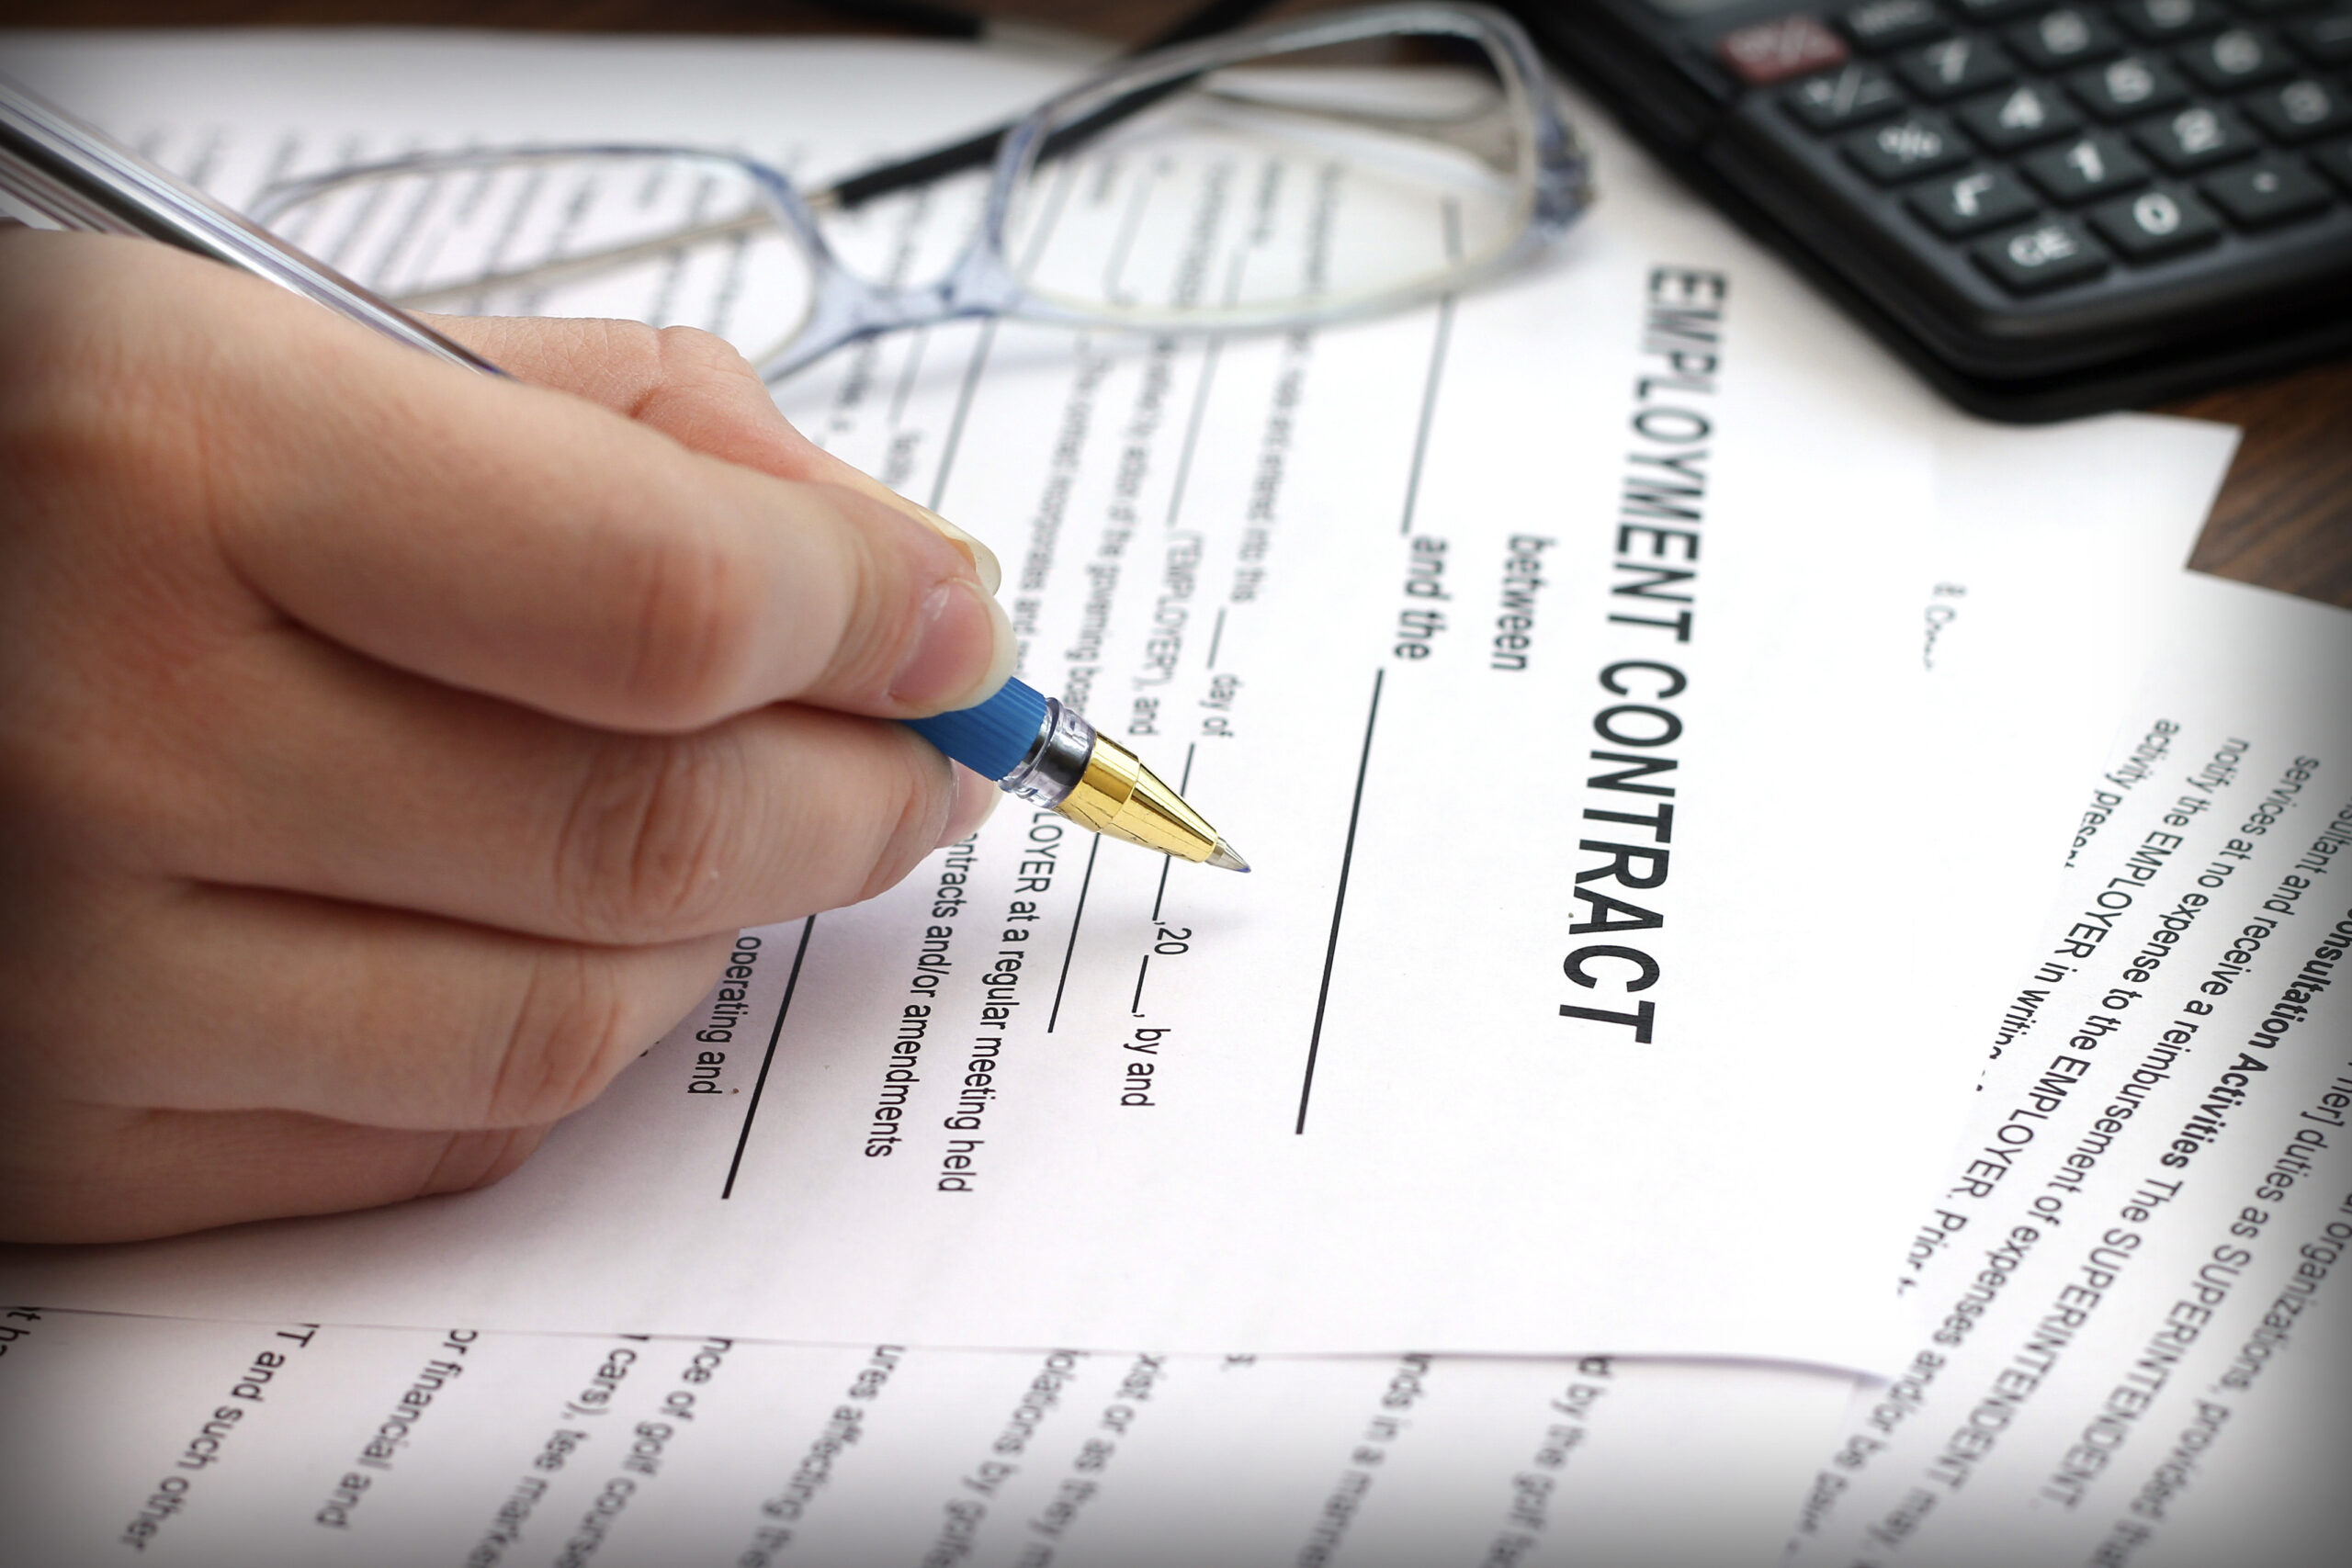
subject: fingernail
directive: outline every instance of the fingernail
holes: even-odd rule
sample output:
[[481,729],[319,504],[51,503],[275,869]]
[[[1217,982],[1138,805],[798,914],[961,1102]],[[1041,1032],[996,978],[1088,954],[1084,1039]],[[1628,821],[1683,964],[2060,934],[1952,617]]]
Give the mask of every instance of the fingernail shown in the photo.
[[979,540],[930,509],[908,501],[905,504],[922,521],[944,536],[963,547],[971,558],[983,586],[993,596],[1001,588],[1002,578],[1001,564],[992,551]]
[[891,678],[890,696],[910,706],[943,712],[971,705],[993,693],[1010,674],[1016,649],[1009,619],[1000,604],[975,584],[957,579],[937,584],[920,608],[913,645]]
[[957,842],[978,830],[991,815],[1003,793],[996,784],[967,769],[955,765],[956,796],[937,846]]

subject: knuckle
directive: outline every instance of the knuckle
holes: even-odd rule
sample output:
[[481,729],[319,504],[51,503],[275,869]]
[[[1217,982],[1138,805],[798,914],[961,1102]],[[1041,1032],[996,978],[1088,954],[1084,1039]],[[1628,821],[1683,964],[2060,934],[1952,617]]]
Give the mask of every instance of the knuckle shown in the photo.
[[557,333],[566,375],[585,377],[598,390],[591,394],[633,418],[661,383],[663,359],[660,330],[635,320],[584,317],[554,319],[525,319],[514,323],[533,331]]
[[654,337],[656,358],[666,380],[695,379],[710,377],[759,380],[752,363],[728,341],[709,332],[691,326],[674,325],[659,329]]
[[[582,352],[603,364],[638,372],[639,379],[658,367],[661,358],[660,330],[639,321],[617,318],[588,317],[561,319],[561,326],[578,335]],[[548,326],[555,323],[535,321],[533,326]]]
[[697,934],[718,928],[728,868],[739,859],[744,761],[735,739],[720,733],[672,740],[615,738],[598,749],[566,815],[555,845],[556,905],[589,940],[630,941]]
[[484,1127],[526,1127],[552,1122],[589,1103],[629,1053],[645,1043],[634,1040],[636,1018],[628,989],[610,957],[588,949],[564,947],[535,962],[513,1009],[495,1071],[480,1113]]

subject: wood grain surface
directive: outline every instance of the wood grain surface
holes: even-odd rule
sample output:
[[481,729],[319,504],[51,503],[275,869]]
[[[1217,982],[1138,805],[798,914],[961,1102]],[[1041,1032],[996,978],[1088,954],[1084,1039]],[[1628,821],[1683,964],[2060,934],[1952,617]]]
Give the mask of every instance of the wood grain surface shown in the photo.
[[[2352,361],[2341,361],[2165,404],[2162,412],[2229,422],[2245,428],[2241,450],[2190,564],[2220,575],[2352,608]],[[739,34],[914,33],[920,30],[890,0],[0,0],[0,24],[52,27],[309,26],[348,24]],[[960,8],[1012,21],[1060,28],[1129,42],[1146,38],[1193,8],[1194,0],[966,0]],[[1277,11],[1311,9],[1315,0],[1288,0]]]

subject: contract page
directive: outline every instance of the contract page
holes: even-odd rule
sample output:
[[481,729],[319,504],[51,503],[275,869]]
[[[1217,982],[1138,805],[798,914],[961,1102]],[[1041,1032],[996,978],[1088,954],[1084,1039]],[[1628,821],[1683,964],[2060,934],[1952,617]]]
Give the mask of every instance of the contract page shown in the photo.
[[1665,1568],[1769,1562],[1811,1453],[1833,1430],[1849,1380],[1823,1371],[1583,1359],[1278,1358],[933,1350],[889,1344],[826,1348],[735,1341],[226,1324],[22,1312],[0,1314],[0,1517],[17,1560],[56,1568],[143,1560],[207,1568],[634,1565],[654,1568],[970,1563],[975,1568],[1190,1568],[1198,1564],[1499,1565],[1590,1558]]
[[2015,974],[1968,1138],[1908,1247],[1900,1284],[1920,1324],[1900,1374],[1859,1394],[1843,1434],[1809,1488],[1792,1561],[1810,1564],[2038,1562],[2312,1564],[2344,1560],[2337,1495],[2346,1451],[2343,1263],[2352,1235],[2352,1017],[2345,991],[2352,944],[2351,615],[2211,579],[2184,578],[2175,621],[2185,632],[2156,667],[2117,753],[2080,788],[2070,876],[2035,955]]
[[[975,322],[880,340],[781,389],[808,429],[997,544],[1031,682],[1073,700],[1176,781],[1257,864],[1248,878],[1167,863],[1014,805],[871,904],[744,935],[714,996],[515,1177],[486,1194],[93,1253],[15,1255],[10,1293],[54,1304],[240,1316],[989,1346],[1152,1344],[1191,1351],[1588,1348],[1878,1363],[1888,1345],[1883,1269],[1955,1122],[1978,1033],[1965,1009],[1919,1006],[1917,953],[1963,977],[1991,973],[2057,862],[2030,822],[2070,775],[2030,757],[2104,732],[2093,680],[2054,692],[2032,716],[1924,702],[1939,431],[1962,430],[1836,316],[1587,115],[1607,197],[1537,276],[1384,320],[1288,336],[1151,342]],[[468,43],[387,38],[363,50],[253,39],[116,50],[23,43],[8,68],[239,201],[272,175],[424,145],[594,136],[737,143],[803,169],[962,128],[1043,89],[1046,73],[959,51]],[[842,237],[845,254],[880,265],[944,259],[961,240],[952,193],[875,212]],[[1181,223],[1210,257],[1314,222],[1313,181],[1287,179],[1252,226],[1239,207]],[[2225,439],[2181,446],[2208,494]],[[719,309],[717,282],[670,301],[676,320]],[[2030,753],[2018,767],[1985,743],[1995,724]]]

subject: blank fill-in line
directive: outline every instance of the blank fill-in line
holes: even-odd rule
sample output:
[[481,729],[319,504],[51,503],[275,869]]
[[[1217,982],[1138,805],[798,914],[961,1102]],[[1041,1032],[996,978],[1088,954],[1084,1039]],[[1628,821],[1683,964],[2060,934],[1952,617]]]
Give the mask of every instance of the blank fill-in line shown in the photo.
[[1314,1079],[1351,871],[1385,671],[1375,672],[1334,905],[1324,964],[1300,1095],[1295,1134],[1303,1134]]
[[1440,302],[1437,324],[1408,480],[1407,492],[1400,525],[1400,537],[1410,535],[1450,338],[1455,305],[1454,298],[1449,294]]
[[[1170,871],[1175,857],[1168,856],[1163,859],[1150,919],[1156,924],[1159,921]],[[1188,789],[1197,742],[1188,744],[1187,753],[1177,793],[1180,797],[1184,797]]]
[[928,505],[935,513],[944,502],[944,493],[959,451],[967,421],[984,367],[991,350],[999,321],[992,316],[984,322],[962,381],[951,417]]
[[721,1195],[722,1201],[730,1198],[788,1011],[792,1004],[816,918],[812,916],[806,919],[778,1010],[744,1117]]
[[932,330],[926,326],[910,333],[907,360],[896,387],[888,417],[889,426],[894,432],[903,425],[905,413],[918,378]]
[[1102,840],[1100,835],[1094,835],[1089,854],[1062,965],[1049,1018],[1046,1033],[1053,1032],[1057,1023],[1080,927],[1085,907],[1096,854]]
[[[1400,528],[1400,537],[1410,534],[1455,311],[1456,297],[1448,293],[1441,301],[1409,471]],[[1447,254],[1450,260],[1460,261],[1460,218],[1458,205],[1449,198],[1442,212]]]

